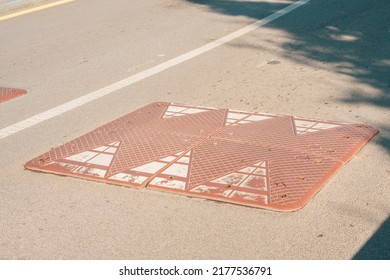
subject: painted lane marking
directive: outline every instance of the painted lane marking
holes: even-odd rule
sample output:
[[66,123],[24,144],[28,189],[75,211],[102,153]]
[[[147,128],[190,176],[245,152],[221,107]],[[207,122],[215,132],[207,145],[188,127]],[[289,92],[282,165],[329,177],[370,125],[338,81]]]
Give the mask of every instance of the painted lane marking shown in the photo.
[[1,21],[16,17],[31,13],[49,8],[64,4],[75,1],[76,0],[62,0],[57,2],[51,3],[33,8],[26,10],[14,13],[0,17],[0,21]]
[[239,30],[229,34],[217,40],[179,56],[124,79],[75,99],[46,111],[14,124],[0,130],[0,139],[7,137],[28,128],[55,117],[95,100],[140,81],[159,73],[172,67],[189,60],[244,35],[276,19],[286,14],[311,1],[312,0],[300,0],[258,21]]

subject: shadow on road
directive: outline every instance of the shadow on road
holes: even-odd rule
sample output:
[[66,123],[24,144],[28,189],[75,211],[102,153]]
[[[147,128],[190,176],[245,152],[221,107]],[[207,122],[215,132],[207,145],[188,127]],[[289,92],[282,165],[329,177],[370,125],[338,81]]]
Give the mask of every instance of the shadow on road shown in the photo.
[[[286,58],[302,63],[302,58],[306,58],[305,63],[309,61],[320,62],[331,66],[336,73],[354,78],[357,83],[367,85],[376,90],[371,92],[361,91],[351,91],[347,97],[339,98],[339,102],[359,105],[366,104],[380,108],[390,108],[390,0],[312,0],[307,4],[275,21],[269,23],[267,27],[283,30],[292,36],[294,40],[281,46]],[[249,17],[257,20],[279,10],[289,4],[297,1],[278,2],[239,0],[186,0],[192,3],[202,6],[211,11],[228,15]],[[383,123],[372,123],[382,132],[373,140],[383,147],[390,154],[390,127],[385,125],[383,119]],[[245,46],[255,48],[257,46]]]
[[359,251],[352,259],[359,260],[390,260],[390,216],[381,226],[376,232]]
[[[336,73],[350,77],[357,83],[369,86],[373,90],[367,91],[352,90],[346,96],[339,98],[336,102],[351,104],[372,106],[379,109],[390,108],[390,0],[313,0],[296,10],[268,24],[267,27],[285,31],[294,39],[290,42],[282,45],[283,55],[288,59],[301,63],[309,64],[315,62],[327,65]],[[199,5],[211,11],[232,16],[244,16],[257,20],[271,14],[296,1],[273,2],[269,1],[221,0],[186,0],[192,3]],[[378,230],[353,258],[355,259],[390,259],[390,218],[388,218]],[[375,143],[381,146],[390,154],[390,126],[384,117],[379,123],[371,123],[380,129],[380,134],[374,139]],[[258,46],[244,45],[239,47],[258,48]]]

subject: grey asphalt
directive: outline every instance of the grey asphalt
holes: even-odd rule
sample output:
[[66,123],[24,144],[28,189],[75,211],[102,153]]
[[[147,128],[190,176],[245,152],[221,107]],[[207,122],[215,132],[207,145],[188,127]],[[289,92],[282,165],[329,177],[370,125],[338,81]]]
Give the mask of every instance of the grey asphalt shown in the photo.
[[[304,6],[246,35],[170,69],[54,118],[0,140],[0,259],[321,259],[390,259],[390,187],[390,97],[390,19],[388,15],[390,0],[313,0]],[[140,107],[155,101],[165,101],[253,111],[284,114],[371,125],[380,128],[380,134],[357,154],[303,209],[288,214],[145,190],[130,189],[101,183],[25,170],[23,165],[32,158]],[[70,3],[0,22],[0,85],[27,89],[29,94],[0,104],[0,129],[125,78],[201,46],[276,12],[294,1],[215,1],[155,0],[133,1],[77,0]]]

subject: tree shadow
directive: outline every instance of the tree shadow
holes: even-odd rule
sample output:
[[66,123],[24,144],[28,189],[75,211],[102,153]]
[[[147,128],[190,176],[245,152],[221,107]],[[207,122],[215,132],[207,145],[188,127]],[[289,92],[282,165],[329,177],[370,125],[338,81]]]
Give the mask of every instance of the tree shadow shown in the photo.
[[356,254],[353,258],[355,260],[390,260],[390,216],[381,226],[375,233],[367,242]]
[[[364,90],[351,92],[346,96],[338,98],[338,102],[349,104],[366,104],[382,109],[390,108],[390,0],[312,0],[293,12],[267,24],[267,27],[285,31],[290,34],[293,40],[281,45],[285,57],[291,60],[308,64],[318,62],[331,66],[333,72],[350,77],[357,83],[370,86],[373,90],[369,91]],[[257,20],[271,14],[297,1],[278,2],[239,0],[186,0],[214,12],[234,16],[243,16]],[[379,128],[381,132],[374,141],[390,153],[390,130],[384,119],[373,124]],[[258,48],[258,46],[244,46],[249,47]]]
[[[380,134],[373,140],[376,144],[384,148],[385,152],[390,153],[390,134],[389,113],[382,112],[390,107],[390,0],[312,0],[293,12],[267,24],[267,28],[273,28],[288,33],[292,39],[287,43],[281,45],[284,57],[290,60],[316,67],[320,64],[327,65],[335,73],[349,78],[355,83],[366,86],[371,90],[354,89],[338,98],[336,102],[354,105],[358,108],[362,105],[368,105],[378,109],[382,115],[376,117],[376,123],[371,124],[380,128]],[[270,1],[230,0],[186,0],[192,3],[199,5],[210,11],[233,16],[242,16],[258,20],[263,18],[297,1],[274,2]],[[390,216],[352,259],[390,259]],[[233,46],[259,49],[259,45],[247,45],[242,44]]]

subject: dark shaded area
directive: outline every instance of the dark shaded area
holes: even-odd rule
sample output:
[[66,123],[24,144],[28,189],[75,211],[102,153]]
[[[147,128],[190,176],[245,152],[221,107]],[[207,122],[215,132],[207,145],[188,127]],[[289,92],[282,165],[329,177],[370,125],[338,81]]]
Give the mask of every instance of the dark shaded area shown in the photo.
[[[268,24],[266,26],[288,32],[294,39],[292,42],[282,45],[284,56],[289,59],[305,64],[317,62],[332,66],[334,72],[352,77],[359,83],[368,85],[376,89],[375,93],[363,91],[352,91],[348,97],[338,98],[339,102],[354,104],[367,104],[381,108],[390,108],[390,0],[313,0],[292,12]],[[276,3],[261,1],[219,0],[187,0],[215,12],[233,16],[244,16],[257,20],[271,14],[296,1],[290,1],[286,3]],[[381,131],[374,141],[382,146],[390,153],[390,127],[383,125],[390,120],[383,119],[382,123],[375,124]],[[258,48],[258,46],[245,45],[240,47]]]
[[381,226],[376,232],[359,251],[353,258],[355,260],[390,260],[390,216]]
[[[367,85],[376,91],[352,90],[347,96],[339,97],[336,102],[351,104],[358,107],[363,104],[382,109],[390,108],[390,0],[311,0],[310,2],[290,13],[268,24],[266,26],[287,32],[294,39],[288,43],[281,45],[284,56],[290,60],[315,67],[314,63],[332,67],[333,71],[341,75],[352,77],[357,83]],[[243,16],[259,20],[297,1],[290,1],[284,4],[261,1],[237,0],[186,0],[199,5],[211,11],[232,16]],[[352,259],[390,259],[390,216]],[[374,139],[375,143],[381,146],[390,154],[390,122],[389,115],[385,115],[378,123],[371,123],[380,129],[380,134]],[[259,46],[240,43],[237,47],[259,49]]]

